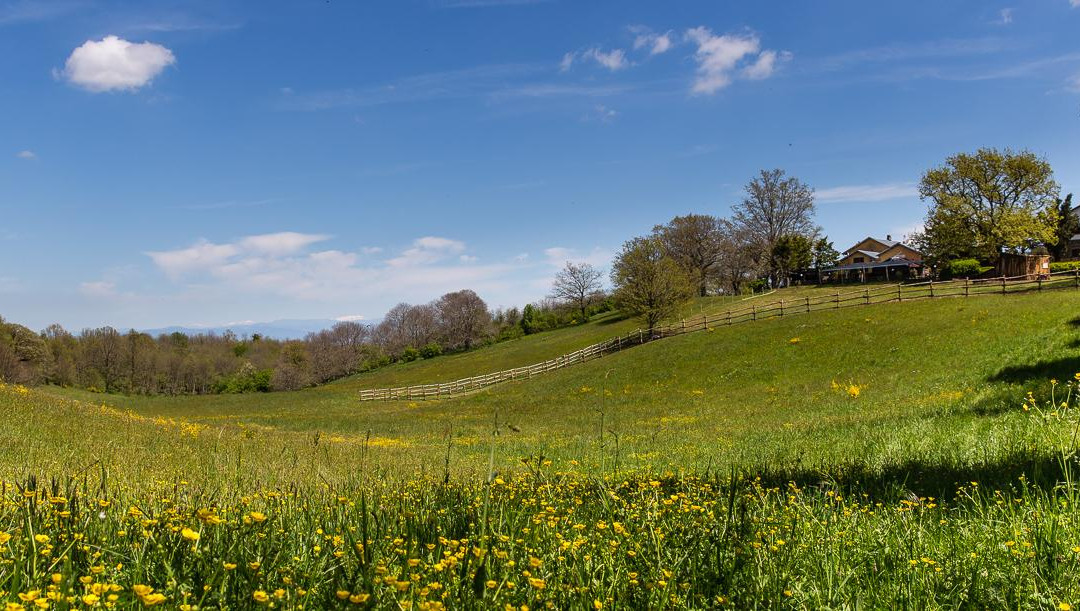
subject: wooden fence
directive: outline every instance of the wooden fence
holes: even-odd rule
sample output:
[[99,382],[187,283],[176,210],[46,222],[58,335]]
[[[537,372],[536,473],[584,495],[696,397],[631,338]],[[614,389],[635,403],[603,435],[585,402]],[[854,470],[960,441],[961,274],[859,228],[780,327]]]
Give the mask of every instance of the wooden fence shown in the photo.
[[640,329],[540,363],[444,383],[360,390],[360,400],[424,400],[459,397],[504,382],[528,379],[541,374],[602,357],[641,344],[686,333],[778,317],[828,310],[918,299],[1016,293],[1064,288],[1080,288],[1080,270],[1050,274],[1036,279],[1027,276],[885,285],[865,288],[857,291],[827,293],[746,306],[716,314],[707,314],[658,327],[649,332]]

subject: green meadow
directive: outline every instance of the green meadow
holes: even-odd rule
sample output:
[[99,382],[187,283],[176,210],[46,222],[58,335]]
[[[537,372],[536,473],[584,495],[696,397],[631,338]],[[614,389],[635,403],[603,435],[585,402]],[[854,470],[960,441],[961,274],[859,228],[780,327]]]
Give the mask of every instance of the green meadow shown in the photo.
[[[677,336],[453,400],[358,402],[359,389],[455,379],[537,362],[637,328],[635,322],[613,316],[460,354],[396,365],[298,392],[174,397],[113,396],[59,388],[29,389],[7,385],[0,393],[0,479],[0,592],[24,608],[168,607],[591,608],[1068,608],[1080,602],[1080,518],[1078,513],[1076,375],[1080,370],[1080,299],[1072,289],[1027,294],[915,301],[803,314]],[[703,298],[686,313],[722,312],[744,303]],[[796,299],[823,289],[809,288],[757,298]]]

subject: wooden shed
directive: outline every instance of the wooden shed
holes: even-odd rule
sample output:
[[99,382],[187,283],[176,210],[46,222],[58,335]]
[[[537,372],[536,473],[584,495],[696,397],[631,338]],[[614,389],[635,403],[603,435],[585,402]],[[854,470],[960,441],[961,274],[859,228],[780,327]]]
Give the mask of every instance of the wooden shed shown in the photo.
[[1049,271],[1050,255],[1030,255],[1003,253],[999,258],[997,269],[1000,276],[1011,277],[1024,277],[1028,279],[1034,279],[1040,276],[1048,275]]

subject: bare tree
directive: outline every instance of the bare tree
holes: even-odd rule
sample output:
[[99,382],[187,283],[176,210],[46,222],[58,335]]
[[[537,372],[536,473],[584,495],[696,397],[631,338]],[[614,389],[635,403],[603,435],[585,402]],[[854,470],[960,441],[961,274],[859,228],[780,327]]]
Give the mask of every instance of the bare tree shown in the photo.
[[601,280],[602,272],[586,262],[576,264],[567,260],[564,268],[556,273],[552,288],[552,298],[574,305],[580,312],[583,319],[586,319],[586,309],[598,296],[602,287]]
[[690,214],[673,218],[668,224],[654,226],[653,233],[661,242],[667,254],[680,265],[695,285],[700,296],[706,296],[710,285],[716,278],[720,261],[723,255],[723,235],[720,219],[709,215]]
[[774,281],[778,280],[778,267],[770,255],[781,237],[789,235],[814,236],[819,231],[813,221],[815,209],[813,189],[794,177],[787,177],[782,169],[775,169],[770,171],[762,170],[759,176],[745,185],[746,195],[740,204],[735,206],[734,222],[747,230],[757,244],[759,260],[768,263],[770,276]]
[[639,237],[626,242],[621,253],[616,257],[611,274],[616,300],[626,313],[639,317],[651,331],[663,320],[674,317],[679,312],[679,307],[692,296],[692,288],[682,269],[665,252],[659,240],[653,237]]
[[723,237],[721,242],[722,254],[718,270],[718,275],[725,288],[733,294],[740,294],[744,282],[753,277],[759,269],[759,264],[757,258],[757,247],[750,232],[745,228],[723,218],[720,224]]
[[487,336],[492,327],[492,317],[485,302],[473,291],[467,289],[443,295],[433,304],[437,312],[441,335],[445,346],[451,349],[469,349],[478,341]]

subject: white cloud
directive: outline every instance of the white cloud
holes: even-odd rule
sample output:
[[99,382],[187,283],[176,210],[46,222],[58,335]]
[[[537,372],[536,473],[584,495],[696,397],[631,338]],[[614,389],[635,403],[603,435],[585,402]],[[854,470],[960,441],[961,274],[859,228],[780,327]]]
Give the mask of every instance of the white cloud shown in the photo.
[[603,104],[596,104],[593,109],[594,110],[583,117],[583,120],[588,121],[598,121],[604,123],[609,123],[613,121],[618,117],[619,113],[618,111]]
[[575,60],[576,56],[574,52],[566,52],[560,62],[560,71],[563,72],[570,70]]
[[634,49],[648,48],[650,55],[658,55],[666,52],[673,47],[672,33],[670,31],[660,34],[652,33],[654,32],[643,31],[636,36],[633,45]]
[[60,75],[73,84],[93,92],[102,92],[120,90],[134,91],[147,85],[167,67],[175,63],[175,55],[165,47],[151,42],[133,43],[111,34],[99,41],[89,40],[71,52]]
[[788,52],[779,52],[767,50],[762,52],[754,63],[744,68],[742,72],[745,77],[752,80],[760,80],[765,79],[772,75],[778,63],[787,61],[793,56]]
[[364,315],[342,315],[344,316],[339,316],[333,319],[339,322],[359,322],[367,319]]
[[[1014,9],[1010,8],[1002,8],[999,13],[999,24],[1006,25],[1012,23],[1013,19],[1013,15]],[[1080,2],[1080,0],[1075,1]]]
[[434,263],[444,260],[448,257],[460,254],[466,249],[463,242],[441,237],[428,236],[420,238],[414,241],[412,247],[404,251],[399,256],[386,261],[390,265],[396,267],[422,265]]
[[820,202],[866,202],[883,201],[904,198],[918,197],[918,187],[912,183],[888,183],[875,185],[856,185],[840,186],[817,190],[815,194],[815,199]]
[[252,236],[245,238],[240,242],[240,246],[250,251],[272,255],[284,255],[294,253],[314,243],[327,240],[329,236],[318,234],[306,234],[294,232],[280,232],[276,233]]
[[200,240],[190,247],[182,249],[169,251],[154,251],[146,253],[160,269],[172,277],[177,277],[192,272],[214,268],[240,253],[240,247],[234,244],[214,244],[204,240]]
[[366,247],[363,247],[360,249],[362,254],[370,255],[375,254],[381,253],[383,250],[383,248],[375,246],[370,246]]
[[1071,6],[1074,8],[1080,7],[1080,0],[1069,0]]
[[37,154],[30,150],[23,150],[16,153],[16,157],[21,159],[28,160],[32,160],[37,159]]
[[585,51],[581,55],[583,59],[592,59],[605,68],[612,71],[616,71],[627,68],[630,64],[626,57],[625,51],[621,49],[615,49],[605,52],[598,48],[592,48]]
[[478,261],[478,257],[464,254],[459,256],[459,260],[463,263],[469,264],[474,263]]
[[742,74],[745,78],[756,79],[766,78],[772,74],[777,61],[790,59],[791,54],[786,52],[779,53],[769,50],[761,51],[760,41],[754,33],[715,35],[706,27],[700,26],[686,30],[685,38],[698,46],[694,56],[698,63],[697,76],[692,87],[692,92],[700,94],[712,94],[730,85],[737,67],[749,60],[753,60],[744,66]]

